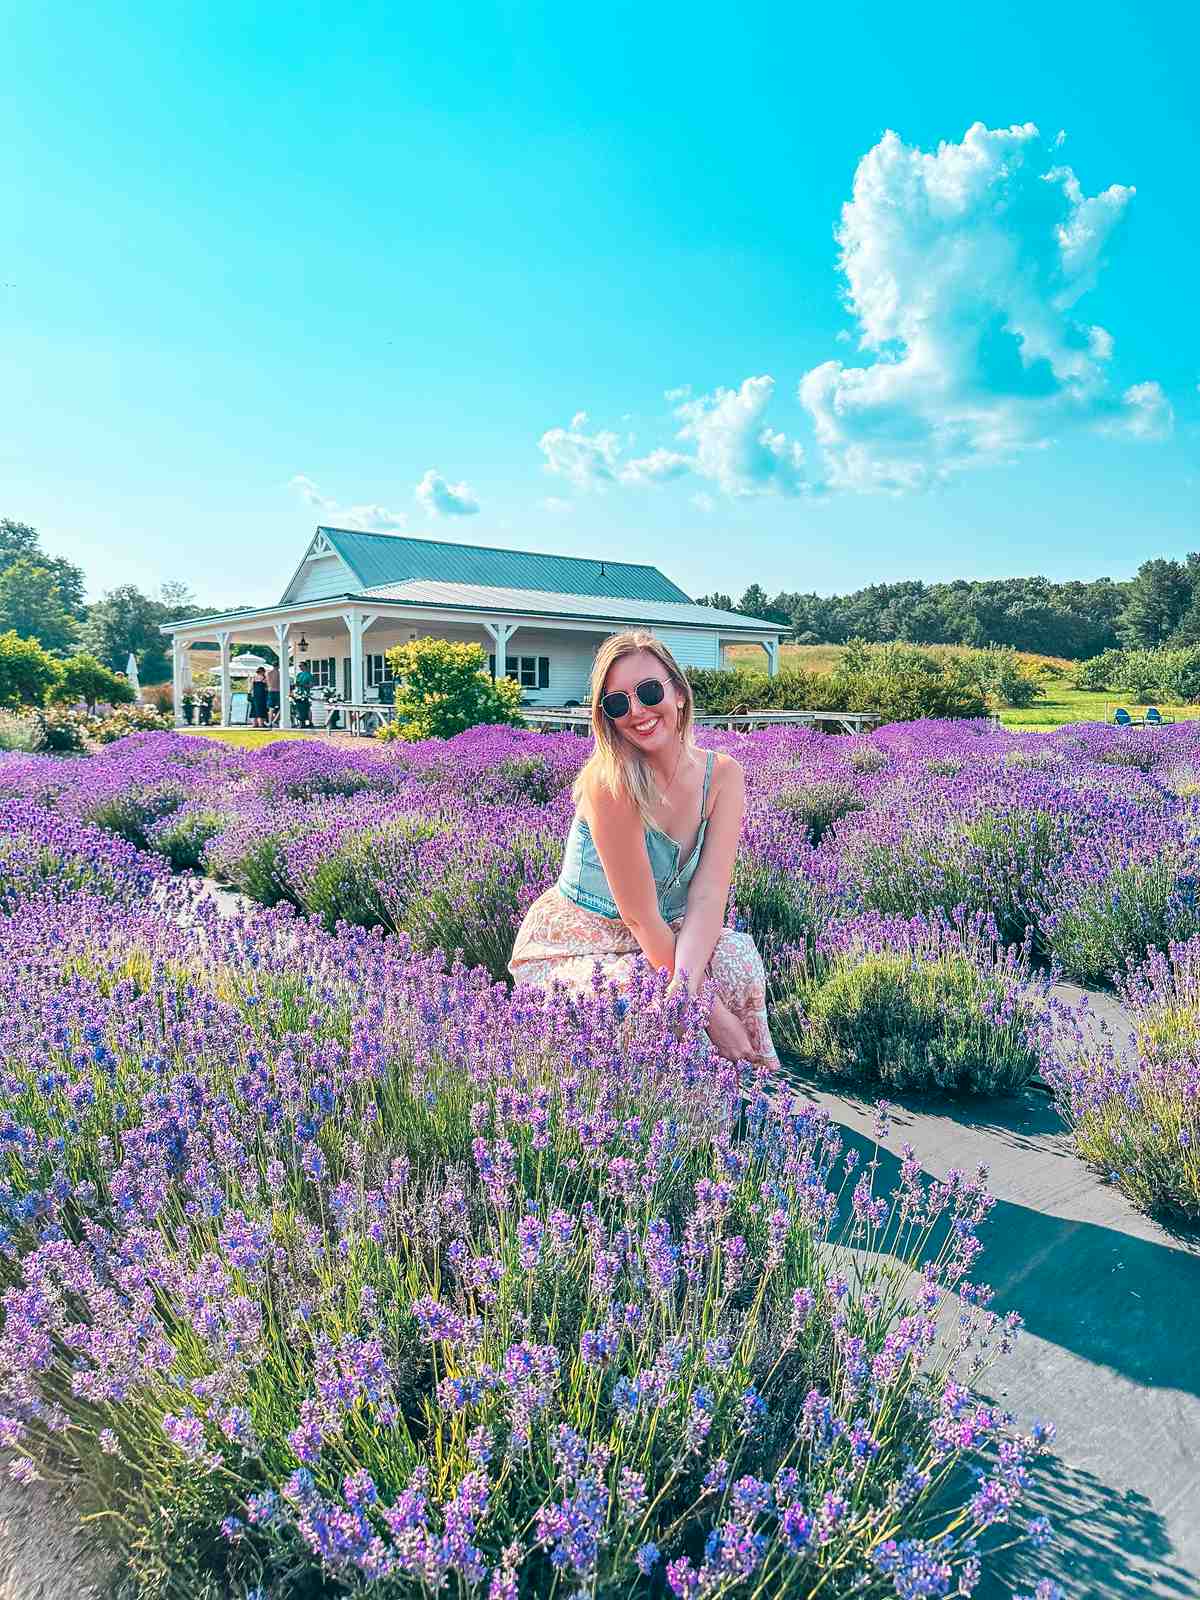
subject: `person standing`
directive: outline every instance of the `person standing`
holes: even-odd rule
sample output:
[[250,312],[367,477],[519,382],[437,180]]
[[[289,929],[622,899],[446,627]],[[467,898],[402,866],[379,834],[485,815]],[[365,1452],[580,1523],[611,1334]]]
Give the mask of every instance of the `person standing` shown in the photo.
[[281,700],[280,691],[280,673],[278,665],[273,664],[268,669],[266,674],[268,719],[269,725],[273,727],[279,725]]
[[314,677],[307,664],[302,663],[295,679],[295,701],[299,726],[312,728],[311,694],[314,682]]
[[268,712],[268,692],[266,671],[265,667],[259,667],[254,674],[251,685],[250,702],[250,714],[252,725],[256,728],[263,728],[267,726]]

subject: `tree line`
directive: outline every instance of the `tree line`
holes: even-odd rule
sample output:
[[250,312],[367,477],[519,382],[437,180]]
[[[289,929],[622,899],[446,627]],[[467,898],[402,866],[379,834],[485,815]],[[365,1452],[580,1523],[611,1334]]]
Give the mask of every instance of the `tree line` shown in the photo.
[[1084,661],[1114,649],[1140,650],[1200,644],[1200,552],[1181,561],[1163,558],[1145,561],[1130,581],[1107,578],[1057,582],[1041,577],[926,583],[916,580],[870,585],[848,594],[828,596],[784,590],[770,597],[762,585],[753,582],[735,604],[730,594],[717,592],[699,597],[699,603],[777,622],[796,643],[844,643],[857,638],[873,643],[952,644],[978,648],[998,646]]
[[132,584],[117,586],[89,605],[85,601],[85,576],[82,569],[65,558],[50,555],[43,549],[38,531],[27,523],[0,517],[0,636],[12,633],[24,640],[33,640],[57,657],[85,652],[113,671],[124,672],[131,650],[137,659],[140,678],[145,683],[163,682],[171,676],[169,642],[160,630],[163,623],[214,614],[215,608],[198,606],[185,583],[164,582],[157,596],[148,595]]

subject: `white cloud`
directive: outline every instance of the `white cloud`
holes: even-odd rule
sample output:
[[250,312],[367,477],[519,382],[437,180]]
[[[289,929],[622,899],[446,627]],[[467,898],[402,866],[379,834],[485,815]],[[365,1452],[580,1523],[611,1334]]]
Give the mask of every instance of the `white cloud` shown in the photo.
[[1171,434],[1174,422],[1174,410],[1158,382],[1150,381],[1133,385],[1125,391],[1122,397],[1125,410],[1118,424],[1121,429],[1135,437],[1161,439]]
[[426,473],[414,491],[416,497],[430,514],[442,516],[462,516],[478,514],[480,508],[479,503],[465,481],[453,486],[432,467]]
[[664,391],[664,397],[669,405],[674,406],[689,398],[692,393],[692,387],[689,383]]
[[716,503],[713,497],[706,491],[700,491],[690,497],[690,503],[698,510],[705,514],[709,514],[715,509]]
[[802,447],[766,426],[764,416],[774,390],[774,378],[765,375],[745,379],[738,389],[717,389],[711,394],[684,401],[676,409],[676,415],[684,424],[677,437],[694,443],[696,451],[693,471],[712,481],[727,494],[737,496],[774,492],[790,495],[798,493],[804,486]]
[[541,500],[540,505],[543,510],[555,515],[566,515],[571,513],[574,508],[572,501],[558,497],[550,496]]
[[623,483],[638,486],[668,482],[688,474],[697,468],[694,458],[663,448],[657,448],[645,457],[631,461],[621,470],[620,477]]
[[1169,426],[1170,406],[1136,384],[1120,405],[1105,371],[1114,347],[1109,331],[1075,321],[1070,310],[1095,282],[1108,243],[1135,191],[1118,184],[1088,198],[1071,170],[1046,159],[1046,144],[1033,124],[992,131],[977,122],[958,144],[943,142],[933,154],[906,145],[891,131],[860,161],[838,233],[849,309],[859,323],[858,348],[873,355],[869,364],[849,367],[834,359],[810,370],[799,383],[799,398],[811,415],[831,488],[898,491],[924,488],[972,465],[1009,459],[1020,450],[1044,445],[1069,425],[1114,425],[1148,436]]
[[587,412],[575,413],[568,428],[554,428],[544,433],[538,444],[546,457],[545,470],[565,478],[582,488],[591,488],[615,481],[617,461],[621,447],[619,437],[614,433],[602,430],[590,435],[585,432]]
[[381,505],[368,504],[344,505],[333,498],[323,495],[314,481],[305,474],[297,474],[288,482],[319,515],[327,525],[362,531],[385,531],[404,528],[407,523],[406,515]]

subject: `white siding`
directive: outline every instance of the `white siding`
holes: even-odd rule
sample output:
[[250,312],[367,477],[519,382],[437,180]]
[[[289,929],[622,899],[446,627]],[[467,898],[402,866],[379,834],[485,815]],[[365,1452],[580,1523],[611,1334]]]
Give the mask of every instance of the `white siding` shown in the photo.
[[721,666],[719,636],[714,634],[659,628],[653,628],[654,635],[669,649],[681,667],[714,668]]
[[326,598],[358,591],[361,586],[337,554],[311,558],[305,563],[282,600],[281,604]]

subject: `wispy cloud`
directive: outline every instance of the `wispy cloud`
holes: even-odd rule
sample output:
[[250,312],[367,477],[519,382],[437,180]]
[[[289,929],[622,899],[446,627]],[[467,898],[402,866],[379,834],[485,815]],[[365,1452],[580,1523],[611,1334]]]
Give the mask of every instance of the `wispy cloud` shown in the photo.
[[305,474],[295,474],[289,482],[289,486],[300,494],[309,506],[313,508],[328,525],[363,531],[385,531],[404,528],[408,522],[405,514],[377,504],[347,505],[323,494],[313,480]]
[[569,514],[575,509],[572,501],[563,498],[554,496],[547,496],[540,501],[541,508],[551,514],[560,516]]
[[622,483],[638,486],[669,482],[696,470],[696,461],[692,457],[664,448],[658,448],[641,458],[630,461],[621,469],[620,476]]
[[958,144],[944,143],[931,155],[888,133],[860,161],[838,233],[849,308],[858,321],[859,347],[874,358],[862,367],[831,360],[807,372],[798,388],[822,449],[829,487],[857,490],[918,490],[973,465],[1006,459],[1022,449],[1043,445],[1071,426],[1094,425],[1151,438],[1169,430],[1172,410],[1157,383],[1138,383],[1117,397],[1106,370],[1115,349],[1111,333],[1077,319],[1074,308],[1101,272],[1106,248],[1135,192],[1121,184],[1087,197],[1074,173],[1056,159],[1062,134],[1047,147],[1033,124],[992,131],[977,122]]
[[590,434],[586,430],[588,415],[580,410],[572,419],[569,426],[550,429],[539,439],[539,446],[546,458],[545,471],[564,477],[582,489],[591,489],[614,482],[621,445],[616,433],[603,430]]
[[477,514],[480,510],[480,504],[465,481],[453,486],[432,467],[425,474],[414,490],[415,496],[430,514],[441,516],[467,516]]

